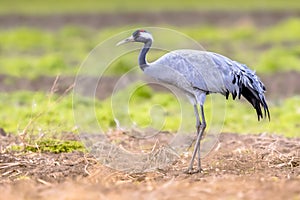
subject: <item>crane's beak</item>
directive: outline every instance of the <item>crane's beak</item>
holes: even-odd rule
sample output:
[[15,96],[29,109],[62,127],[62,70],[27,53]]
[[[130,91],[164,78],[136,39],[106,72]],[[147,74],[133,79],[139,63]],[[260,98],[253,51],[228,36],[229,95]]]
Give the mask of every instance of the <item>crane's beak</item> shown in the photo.
[[134,42],[135,41],[133,37],[134,36],[131,36],[117,43],[116,46],[117,46],[130,42]]

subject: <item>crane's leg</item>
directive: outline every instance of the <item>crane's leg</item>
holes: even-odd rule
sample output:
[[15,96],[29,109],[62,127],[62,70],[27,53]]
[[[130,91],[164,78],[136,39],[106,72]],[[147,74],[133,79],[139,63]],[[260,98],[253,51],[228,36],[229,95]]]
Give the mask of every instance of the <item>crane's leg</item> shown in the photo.
[[187,149],[189,150],[192,146],[193,145],[195,140],[196,140],[198,133],[199,135],[201,123],[198,110],[197,104],[194,104],[194,113],[196,120],[196,127],[195,125],[197,133],[196,136],[188,147]]
[[197,136],[199,134],[201,123],[198,110],[197,104],[195,104],[194,107],[194,113],[196,118],[196,122]]
[[[197,136],[197,138],[200,132],[201,124],[201,123],[200,119],[197,105],[194,105],[194,109],[196,118],[196,124]],[[199,147],[197,151],[198,153],[198,166],[201,158],[200,152],[200,149]]]
[[[200,139],[199,138],[199,143],[196,143],[196,144],[198,148],[198,171],[200,172],[202,171],[201,164],[200,149],[200,143],[204,134],[205,129],[206,127],[206,123],[204,111],[203,105],[200,105],[201,113],[202,123],[200,129],[201,127],[200,134],[199,132],[198,136]],[[197,139],[198,141],[198,138]]]
[[[204,113],[203,105],[200,105],[201,112],[202,124],[201,123],[198,114],[199,123],[200,121],[199,129],[197,126],[197,137],[194,149],[190,163],[187,173],[201,172],[201,163],[200,148],[200,144],[204,131],[206,127],[206,123]],[[198,170],[194,171],[193,170],[193,166],[195,158],[197,153],[198,153]],[[198,109],[197,112],[194,113],[198,113]]]
[[[196,127],[197,133],[196,137],[197,139],[200,131],[200,129],[201,123],[198,110],[197,104],[195,102],[194,107],[194,112],[196,120]],[[194,152],[192,155],[192,157],[189,167],[186,172],[187,173],[193,173],[193,166],[196,154],[195,151],[196,151],[198,150],[194,148]],[[192,146],[193,142],[192,142],[188,149]],[[200,154],[197,155],[200,156]]]

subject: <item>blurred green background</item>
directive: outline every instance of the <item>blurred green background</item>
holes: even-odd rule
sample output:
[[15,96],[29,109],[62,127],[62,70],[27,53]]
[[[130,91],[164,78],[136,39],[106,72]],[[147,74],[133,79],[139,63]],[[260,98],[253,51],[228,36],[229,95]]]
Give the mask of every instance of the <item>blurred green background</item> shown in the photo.
[[[223,128],[223,132],[252,133],[262,133],[279,134],[291,137],[300,137],[300,98],[299,94],[300,76],[300,1],[263,0],[243,1],[232,0],[224,1],[213,0],[209,1],[198,0],[188,1],[139,1],[135,0],[125,1],[99,1],[95,0],[79,1],[72,1],[64,0],[59,2],[50,0],[42,1],[0,0],[0,92],[0,125],[5,131],[20,134],[25,130],[34,133],[56,134],[64,132],[75,132],[78,128],[74,122],[72,102],[72,92],[63,93],[72,84],[78,71],[79,66],[93,48],[106,39],[122,31],[145,26],[156,26],[170,28],[183,33],[200,43],[209,51],[214,51],[246,64],[256,71],[266,83],[271,114],[271,122],[258,122],[254,111],[251,106],[243,101],[234,102],[230,100],[227,104],[227,112]],[[132,109],[130,116],[138,125],[146,126],[153,116],[145,115],[154,103],[162,104],[164,108],[163,116],[157,119],[165,120],[163,130],[176,131],[181,118],[178,114],[177,101],[172,95],[161,91],[158,92],[149,87],[143,87],[141,92],[137,92],[130,103]],[[84,97],[76,103],[83,112],[89,107],[96,105],[98,109],[96,115],[105,130],[114,129],[116,125],[111,110],[109,97],[98,99]],[[137,64],[137,52],[115,62],[105,76],[117,78]],[[56,90],[50,90],[57,75],[61,75]],[[209,117],[212,108],[209,104],[206,108]],[[158,55],[154,53],[149,56],[153,61]],[[191,122],[195,121],[191,110]],[[162,39],[167,36],[161,35]]]
[[236,0],[224,0],[226,1],[216,0],[205,1],[203,0],[192,0],[185,2],[170,0],[161,1],[159,0],[152,0],[151,2],[139,0],[131,0],[126,2],[119,0],[110,1],[96,0],[87,0],[83,2],[79,0],[65,0],[58,2],[51,0],[40,1],[36,0],[25,1],[19,0],[13,0],[9,1],[1,0],[1,13],[5,14],[9,14],[13,13],[34,15],[39,14],[45,15],[60,14],[67,14],[98,13],[127,12],[149,12],[180,11],[191,11],[193,10],[200,11],[254,11],[258,10],[265,11],[275,10],[282,11],[298,10],[300,7],[298,0],[280,1],[282,0],[255,0],[244,2]]

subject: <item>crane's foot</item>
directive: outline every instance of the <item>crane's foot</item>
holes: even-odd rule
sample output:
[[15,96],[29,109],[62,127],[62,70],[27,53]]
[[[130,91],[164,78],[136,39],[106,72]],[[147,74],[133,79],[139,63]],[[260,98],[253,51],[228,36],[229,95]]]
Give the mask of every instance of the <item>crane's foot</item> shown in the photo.
[[190,168],[189,168],[183,172],[187,174],[191,174],[202,173],[203,171],[203,169],[201,168],[196,169]]

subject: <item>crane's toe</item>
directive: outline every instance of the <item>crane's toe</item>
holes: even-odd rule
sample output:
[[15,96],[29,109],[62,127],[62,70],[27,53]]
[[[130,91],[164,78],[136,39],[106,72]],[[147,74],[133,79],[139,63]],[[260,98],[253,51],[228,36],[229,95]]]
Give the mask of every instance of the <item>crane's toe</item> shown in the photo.
[[188,168],[188,169],[184,171],[184,173],[189,174],[194,174],[203,172],[203,169],[201,168],[196,169],[190,168]]
[[198,170],[200,169],[188,169],[184,171],[184,173],[189,174],[196,174],[202,172],[202,169]]

